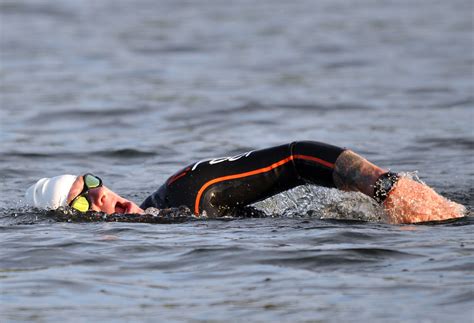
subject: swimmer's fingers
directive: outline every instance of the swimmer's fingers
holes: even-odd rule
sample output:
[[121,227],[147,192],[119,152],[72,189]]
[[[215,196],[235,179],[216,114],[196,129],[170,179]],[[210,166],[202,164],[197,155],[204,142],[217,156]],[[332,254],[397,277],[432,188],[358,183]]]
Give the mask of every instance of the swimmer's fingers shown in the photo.
[[391,223],[411,223],[446,220],[449,219],[463,217],[466,212],[465,207],[449,200],[436,193],[433,189],[423,184],[406,177],[401,177],[389,194],[383,205],[387,215],[387,221]]

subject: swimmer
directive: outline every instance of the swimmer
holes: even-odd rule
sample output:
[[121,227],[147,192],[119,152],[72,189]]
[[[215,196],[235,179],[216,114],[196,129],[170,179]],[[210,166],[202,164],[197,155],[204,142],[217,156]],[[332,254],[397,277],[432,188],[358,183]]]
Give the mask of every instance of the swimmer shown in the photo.
[[86,174],[78,176],[66,175],[41,179],[30,187],[25,194],[26,202],[31,206],[43,209],[56,209],[60,207],[70,207],[80,212],[97,211],[109,214],[144,214],[147,208],[152,207],[159,209],[186,206],[197,216],[204,213],[208,216],[215,217],[222,216],[286,190],[305,184],[312,184],[336,188],[346,191],[358,191],[376,200],[384,209],[389,223],[412,223],[443,220],[465,216],[465,206],[450,201],[436,193],[433,189],[408,177],[382,169],[350,150],[318,142],[308,141],[298,141],[287,144],[260,150],[245,152],[235,156],[210,159],[196,162],[182,169],[170,177],[159,189],[148,197],[140,206],[120,196],[105,186],[100,178],[92,174]]

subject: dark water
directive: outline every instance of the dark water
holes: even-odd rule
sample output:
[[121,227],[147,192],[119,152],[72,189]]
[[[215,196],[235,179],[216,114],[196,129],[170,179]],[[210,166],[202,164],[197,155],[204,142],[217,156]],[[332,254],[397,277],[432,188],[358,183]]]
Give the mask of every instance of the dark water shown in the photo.
[[[157,319],[196,321],[381,321],[474,322],[473,190],[474,174],[474,82],[473,5],[471,1],[272,1],[11,1],[0,1],[0,235],[0,321],[153,321]],[[397,170],[417,171],[420,178],[446,196],[469,207],[469,217],[447,223],[399,226],[379,222],[380,211],[371,201],[359,195],[311,187],[300,188],[257,204],[268,217],[251,219],[193,220],[183,215],[166,223],[58,222],[56,216],[22,208],[23,191],[39,177],[92,171],[105,179],[106,185],[139,203],[177,169],[193,161],[284,143],[300,139],[312,139],[352,148],[377,164]]]

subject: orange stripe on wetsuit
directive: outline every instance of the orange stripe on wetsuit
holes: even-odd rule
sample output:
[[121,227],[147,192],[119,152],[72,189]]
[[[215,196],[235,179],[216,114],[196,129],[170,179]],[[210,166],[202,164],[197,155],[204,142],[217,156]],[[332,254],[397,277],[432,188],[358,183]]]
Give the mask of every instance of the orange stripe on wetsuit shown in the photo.
[[197,215],[199,215],[199,207],[201,198],[203,194],[208,187],[212,185],[220,182],[242,178],[264,173],[268,172],[289,162],[295,159],[299,159],[312,161],[329,168],[334,169],[334,164],[316,157],[298,154],[297,155],[293,155],[274,163],[269,166],[254,170],[242,173],[224,176],[213,179],[207,182],[201,187],[196,196],[194,212]]

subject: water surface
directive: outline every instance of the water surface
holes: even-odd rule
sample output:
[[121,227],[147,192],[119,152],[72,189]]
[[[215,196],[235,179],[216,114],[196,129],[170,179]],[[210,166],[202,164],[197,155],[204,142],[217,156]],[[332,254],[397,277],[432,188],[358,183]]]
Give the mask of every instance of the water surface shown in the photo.
[[[473,35],[472,2],[463,0],[422,2],[365,0],[355,4],[342,1],[206,1],[198,3],[186,1],[5,1],[0,1],[0,176],[2,183],[0,190],[0,317],[5,321],[177,320],[296,321],[421,321],[436,322],[473,320],[473,226],[474,134]],[[448,197],[469,207],[470,217],[445,223],[395,226],[379,222],[380,211],[367,197],[307,186],[259,203],[267,217],[218,220],[197,220],[184,217],[165,223],[61,223],[52,215],[21,208],[24,190],[41,176],[92,171],[105,179],[106,185],[139,203],[179,168],[199,159],[222,156],[303,139],[318,140],[353,149],[377,164],[398,171],[417,171],[420,178]]]

